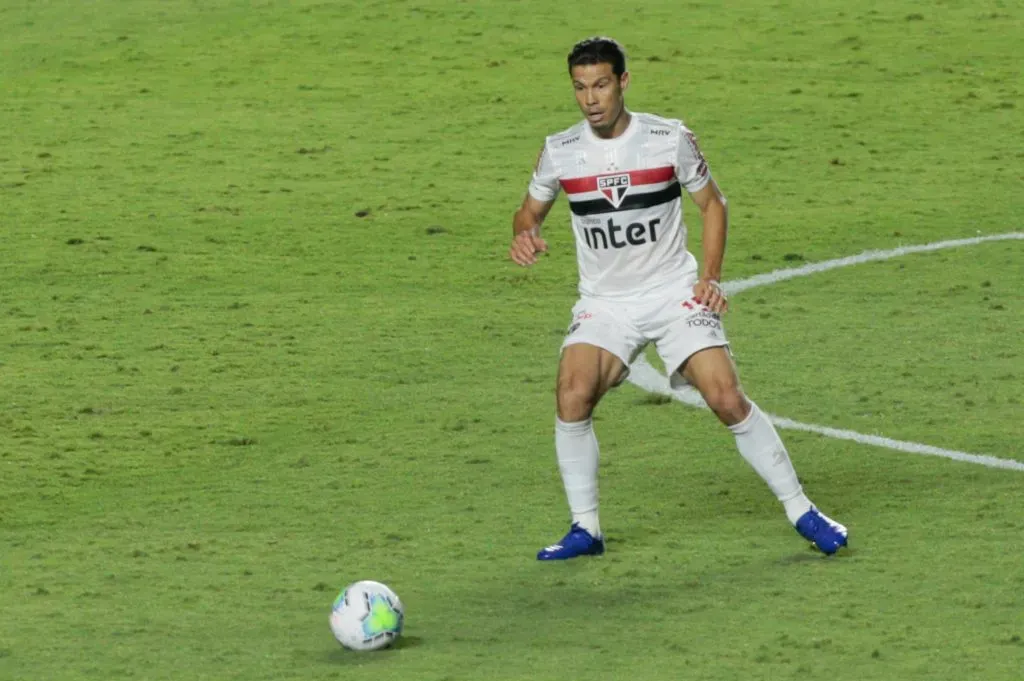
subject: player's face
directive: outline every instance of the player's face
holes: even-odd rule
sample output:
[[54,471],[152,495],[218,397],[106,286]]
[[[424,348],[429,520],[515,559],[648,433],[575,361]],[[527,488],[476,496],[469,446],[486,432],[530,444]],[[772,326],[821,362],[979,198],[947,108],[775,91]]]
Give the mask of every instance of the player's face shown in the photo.
[[572,68],[572,78],[576,99],[581,111],[596,132],[609,131],[613,129],[624,111],[624,91],[628,85],[629,75],[627,71],[620,76],[616,76],[610,63],[599,63],[588,65],[579,65]]

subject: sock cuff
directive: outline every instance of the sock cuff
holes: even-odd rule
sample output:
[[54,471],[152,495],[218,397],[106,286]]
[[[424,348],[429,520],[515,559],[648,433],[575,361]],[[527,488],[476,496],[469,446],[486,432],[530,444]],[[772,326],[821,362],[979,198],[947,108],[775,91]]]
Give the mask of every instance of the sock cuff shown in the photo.
[[729,430],[734,434],[738,435],[746,433],[753,429],[762,413],[756,403],[747,399],[751,407],[751,411],[744,420],[736,424],[728,426]]
[[592,419],[588,418],[582,421],[574,422],[564,422],[556,416],[555,425],[555,431],[573,435],[580,435],[592,431]]

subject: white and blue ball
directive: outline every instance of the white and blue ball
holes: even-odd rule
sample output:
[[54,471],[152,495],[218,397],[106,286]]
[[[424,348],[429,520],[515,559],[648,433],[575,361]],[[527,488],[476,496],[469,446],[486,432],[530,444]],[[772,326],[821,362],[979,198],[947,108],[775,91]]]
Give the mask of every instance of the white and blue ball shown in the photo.
[[343,647],[356,651],[370,651],[385,648],[395,642],[401,634],[404,622],[404,607],[396,594],[384,584],[369,580],[362,580],[354,583],[345,588],[334,602],[330,618],[330,627],[335,637]]

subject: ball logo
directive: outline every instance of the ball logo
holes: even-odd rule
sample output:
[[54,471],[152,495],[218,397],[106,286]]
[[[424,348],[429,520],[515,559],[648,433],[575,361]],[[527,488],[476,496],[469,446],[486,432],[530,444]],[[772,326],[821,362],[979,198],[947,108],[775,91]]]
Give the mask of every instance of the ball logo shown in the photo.
[[371,640],[384,635],[399,633],[402,627],[402,614],[395,610],[388,599],[380,595],[375,594],[366,596],[367,611],[362,620],[362,629],[367,640]]
[[599,176],[597,180],[599,190],[611,204],[615,209],[620,206],[630,187],[630,177],[629,173],[619,173],[619,174]]

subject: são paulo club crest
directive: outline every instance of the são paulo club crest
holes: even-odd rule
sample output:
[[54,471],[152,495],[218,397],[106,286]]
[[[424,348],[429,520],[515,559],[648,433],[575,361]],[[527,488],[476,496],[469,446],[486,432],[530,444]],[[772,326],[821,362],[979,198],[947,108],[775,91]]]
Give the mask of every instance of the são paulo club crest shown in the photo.
[[628,172],[609,175],[598,176],[597,181],[598,189],[612,205],[615,209],[619,207],[630,188],[630,176]]

